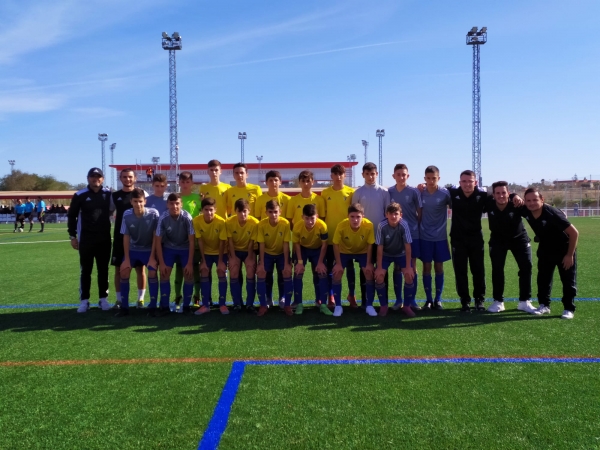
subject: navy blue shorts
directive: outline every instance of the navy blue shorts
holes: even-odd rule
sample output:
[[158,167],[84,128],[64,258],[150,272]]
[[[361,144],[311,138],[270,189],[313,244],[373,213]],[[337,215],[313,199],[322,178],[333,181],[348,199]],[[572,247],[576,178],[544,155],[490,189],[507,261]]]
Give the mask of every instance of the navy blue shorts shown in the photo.
[[[304,262],[305,267],[309,261],[314,269],[318,264],[321,251],[321,248],[313,249],[306,248],[301,246],[301,258]],[[297,256],[294,251],[293,260],[294,264],[296,264],[298,260]]]
[[411,259],[420,258],[421,254],[421,240],[419,239],[413,239],[411,245]]
[[163,257],[165,266],[172,268],[176,262],[184,266],[188,265],[189,257],[189,249],[182,250],[163,248]]
[[350,261],[357,262],[361,269],[366,267],[367,261],[367,253],[359,254],[348,254],[340,253],[341,265],[345,269]]
[[406,265],[406,257],[405,255],[393,257],[383,255],[382,264],[382,268],[386,271],[389,267],[393,262],[395,266],[394,270],[399,271],[407,266]]
[[264,255],[264,267],[266,272],[272,272],[276,266],[279,271],[284,270],[285,260],[284,254],[273,255],[266,253]]
[[421,250],[420,258],[422,262],[427,263],[431,263],[432,261],[438,263],[447,261],[451,259],[448,243],[447,239],[442,241],[430,241],[420,240],[420,252]]
[[[212,266],[218,264],[219,256],[217,255],[206,255],[205,253],[205,262],[209,269],[212,269]],[[224,254],[222,257],[222,260],[226,265],[228,261],[228,255]]]
[[[148,264],[151,253],[150,251],[142,251],[130,250],[129,255],[130,263],[132,268],[137,267],[143,266],[147,266]],[[123,256],[123,260],[125,259]]]

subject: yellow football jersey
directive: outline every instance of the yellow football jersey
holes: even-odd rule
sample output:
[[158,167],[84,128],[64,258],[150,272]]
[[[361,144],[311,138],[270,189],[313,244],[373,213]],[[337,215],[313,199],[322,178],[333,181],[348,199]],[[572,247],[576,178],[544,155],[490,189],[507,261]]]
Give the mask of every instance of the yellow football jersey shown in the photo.
[[[227,241],[227,235],[225,221],[222,217],[215,215],[211,223],[207,224],[204,219],[204,216],[201,214],[192,220],[193,222],[196,238],[202,240],[205,255],[219,255],[219,249],[220,241]],[[227,253],[225,249],[223,253]]]
[[373,223],[364,217],[357,232],[351,229],[349,218],[339,223],[335,232],[333,240],[333,243],[339,245],[339,249],[341,253],[350,254],[362,254],[367,253],[367,248],[369,244],[375,244]]
[[289,246],[290,236],[290,227],[289,222],[284,218],[280,217],[275,227],[271,226],[268,218],[261,220],[257,227],[257,242],[265,244],[265,252],[271,255],[278,255],[283,253],[284,244]]
[[246,187],[241,188],[236,186],[233,186],[228,189],[225,194],[227,209],[229,215],[235,215],[234,205],[238,199],[243,198],[247,200],[250,205],[250,215],[257,217],[255,213],[255,204],[257,199],[263,194],[260,186],[251,184],[247,184]]
[[252,216],[248,216],[245,226],[241,226],[236,215],[234,215],[228,219],[226,223],[227,237],[232,239],[235,251],[247,251],[250,241],[256,241],[257,231],[257,227],[259,220]]
[[328,237],[327,225],[321,219],[317,219],[314,227],[310,230],[307,229],[303,220],[302,219],[294,225],[292,233],[292,243],[298,243],[303,247],[311,249],[316,249],[321,247],[322,241],[326,241]]
[[325,203],[324,199],[319,195],[313,192],[308,199],[299,194],[292,196],[287,207],[287,211],[286,218],[292,221],[294,228],[297,223],[302,221],[303,207],[308,204],[314,204],[320,219],[324,218],[326,214]]
[[231,186],[228,184],[221,182],[217,186],[213,185],[209,183],[201,184],[199,188],[199,191],[203,198],[210,197],[216,199],[216,214],[225,219],[228,217],[225,193]]
[[345,185],[341,190],[334,190],[333,187],[328,187],[322,191],[321,196],[325,203],[326,208],[325,219],[329,232],[328,245],[333,244],[333,239],[336,228],[341,221],[345,220],[348,216],[348,208],[352,202],[352,196],[354,189]]
[[287,207],[291,198],[291,197],[286,194],[280,191],[276,197],[272,197],[267,193],[265,193],[258,198],[256,202],[255,209],[255,217],[261,220],[267,217],[266,210],[266,203],[271,200],[278,200],[280,207],[280,218],[286,218]]

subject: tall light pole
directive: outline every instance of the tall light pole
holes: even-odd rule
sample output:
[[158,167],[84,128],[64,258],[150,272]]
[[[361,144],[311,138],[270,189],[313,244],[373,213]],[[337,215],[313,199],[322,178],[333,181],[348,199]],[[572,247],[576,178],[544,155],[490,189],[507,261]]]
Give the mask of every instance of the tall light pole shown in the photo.
[[182,50],[182,39],[179,33],[175,31],[170,37],[166,32],[162,32],[162,48],[169,51],[169,112],[170,134],[170,173],[174,180],[177,192],[179,190],[178,181],[179,164],[178,163],[178,140],[177,107],[176,72],[176,63],[175,50]]
[[158,173],[159,171],[159,170],[158,166],[160,161],[160,157],[152,157],[152,163],[154,164],[155,168],[155,172]]
[[[114,192],[115,188],[115,173],[116,169],[112,167],[111,168],[111,188]],[[112,143],[110,147],[111,153],[111,166],[114,165],[114,151],[116,147],[116,143]]]
[[238,135],[238,139],[240,140],[241,144],[241,158],[240,162],[243,163],[244,163],[244,141],[246,140],[247,136],[246,132],[239,132]]
[[258,175],[259,184],[260,186],[261,178],[261,168],[263,157],[262,155],[260,156],[257,155],[256,158],[258,160],[259,166],[259,177]]
[[[356,166],[352,165],[351,170],[351,181],[350,186],[353,187],[354,187],[355,183],[355,167]],[[347,156],[347,161],[352,162],[353,162],[357,159],[356,154],[349,154],[351,155]]]
[[481,162],[481,116],[480,99],[481,95],[480,88],[480,45],[487,43],[487,27],[483,27],[478,31],[477,27],[473,27],[466,35],[466,44],[473,46],[473,71],[472,94],[472,163],[472,169],[475,173],[480,186],[482,185]]
[[383,177],[383,169],[382,164],[383,166],[382,151],[382,139],[385,135],[385,131],[384,129],[378,130],[380,129],[376,130],[376,135],[379,139],[379,164],[378,168],[379,176],[379,185],[382,185],[383,181],[382,179]]
[[15,160],[8,160],[9,163],[11,167],[11,175],[14,171],[14,166],[16,162]]
[[368,149],[369,144],[366,140],[362,140],[362,144],[364,147],[364,155],[365,165],[367,162],[368,152],[367,148]]
[[98,139],[101,143],[101,168],[104,175],[105,175],[106,171],[105,156],[105,143],[107,140],[107,134],[103,133],[99,133],[98,135]]

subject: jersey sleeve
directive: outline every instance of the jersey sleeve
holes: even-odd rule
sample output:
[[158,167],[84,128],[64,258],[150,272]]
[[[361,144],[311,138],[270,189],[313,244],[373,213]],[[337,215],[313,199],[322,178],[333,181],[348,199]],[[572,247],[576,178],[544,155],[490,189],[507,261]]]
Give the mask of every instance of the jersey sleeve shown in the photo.
[[283,238],[283,242],[290,242],[291,238],[291,236],[290,223],[288,222],[284,225]]
[[155,233],[155,236],[159,236],[158,237],[162,236],[162,227],[164,219],[164,215],[161,215],[158,220]]
[[373,244],[375,243],[374,230],[373,224],[372,223],[368,225],[367,232],[368,230],[367,244]]
[[197,233],[195,233],[194,225],[192,217],[189,213],[188,213],[184,215],[184,216],[187,222],[188,232],[189,236],[193,236]]
[[130,235],[129,230],[126,224],[125,215],[121,223],[120,234],[125,235]]
[[375,244],[378,245],[382,245],[381,238],[383,226],[385,225],[385,221],[382,222],[381,222],[377,225],[377,229],[375,233]]
[[258,225],[259,224],[255,223],[253,225],[252,223],[252,228],[250,238],[251,240],[256,242],[257,241]]
[[259,224],[257,224],[256,238],[256,242],[263,243],[265,242],[264,237],[264,231],[263,227]]
[[327,241],[328,239],[328,228],[325,222],[321,222],[323,223],[320,223],[320,239],[323,241]]
[[422,198],[421,193],[418,189],[414,189],[413,191],[414,193],[413,197],[414,199],[414,203],[416,208],[422,208],[423,204],[422,203]]
[[201,234],[200,222],[199,219],[195,218],[192,221],[192,228],[194,232],[193,234],[194,234],[199,238]]
[[412,238],[409,227],[406,221],[403,220],[399,223],[402,225],[404,232],[404,239],[405,243],[412,243]]
[[225,227],[227,238],[231,238],[233,237],[232,226],[230,222],[228,220],[225,224]]
[[324,199],[319,195],[318,194],[315,200],[317,211],[318,216],[322,219],[326,217],[326,203]]
[[[77,236],[77,230],[78,218],[80,210],[80,205],[79,196],[75,193],[72,198],[68,212],[68,232],[69,236]],[[16,213],[16,207],[15,210]]]

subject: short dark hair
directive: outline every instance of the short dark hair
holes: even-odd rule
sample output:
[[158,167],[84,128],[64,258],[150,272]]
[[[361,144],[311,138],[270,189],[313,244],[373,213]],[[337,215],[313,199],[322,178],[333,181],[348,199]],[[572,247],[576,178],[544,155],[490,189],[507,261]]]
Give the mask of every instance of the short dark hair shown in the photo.
[[314,175],[312,171],[306,170],[302,170],[304,171],[301,171],[298,177],[299,181],[306,180],[314,180]]
[[126,167],[128,168],[125,168],[120,171],[120,175],[122,175],[124,173],[129,172],[133,172],[135,176],[135,171],[130,167]]
[[243,211],[244,209],[248,209],[250,208],[250,204],[249,203],[246,199],[242,198],[240,198],[234,203],[234,207],[235,211]]
[[393,213],[398,212],[402,213],[402,208],[400,204],[395,202],[391,202],[386,208],[386,213]]
[[468,169],[461,172],[460,177],[464,176],[468,176],[476,178],[476,176],[475,172],[469,169]]
[[405,164],[399,163],[400,164],[396,164],[394,168],[394,172],[398,170],[407,170],[408,172],[408,168]]
[[181,200],[181,194],[179,193],[170,193],[167,198],[167,202]]
[[25,198],[26,201],[29,201],[29,197],[27,195]]
[[274,210],[281,207],[278,201],[274,199],[271,200],[269,200],[266,204],[266,210]]
[[240,162],[233,165],[232,170],[235,170],[237,168],[244,168],[247,173],[248,171],[247,167],[245,163]]
[[537,188],[532,187],[527,189],[526,190],[524,194],[524,198],[529,194],[533,193],[537,193],[542,201],[544,200],[544,198],[542,194]]
[[438,174],[439,176],[439,172],[440,172],[437,166],[431,165],[429,166],[427,166],[425,170],[425,174],[430,173]]
[[280,172],[275,170],[271,170],[267,172],[265,176],[265,181],[268,181],[269,178],[279,178],[280,182],[282,179]]
[[181,181],[185,181],[189,180],[193,181],[193,176],[192,172],[188,171],[184,171],[179,174],[179,180]]
[[504,181],[497,181],[492,184],[492,193],[495,193],[495,189],[498,187],[506,187],[508,191],[508,182]]
[[316,206],[313,204],[305,204],[302,210],[302,214],[305,216],[312,217],[316,215],[317,213]]
[[371,162],[368,162],[363,165],[362,172],[369,172],[373,170],[377,171],[377,166],[376,164]]
[[364,217],[364,210],[363,206],[359,203],[352,203],[348,208],[348,214],[353,213],[359,213],[363,215]]
[[135,187],[132,191],[132,198],[145,198],[145,193],[143,189]]
[[207,165],[209,167],[207,168],[216,167],[221,167],[222,165],[220,161],[215,159],[213,159],[209,161]]
[[213,208],[216,204],[216,200],[214,198],[210,197],[206,197],[202,199],[201,204],[201,209],[202,209],[207,206],[213,206]]
[[159,182],[167,182],[167,178],[165,174],[159,173],[157,175],[156,173],[153,177],[152,183]]
[[346,173],[345,168],[340,164],[336,164],[331,167],[331,172],[332,174],[341,175]]

